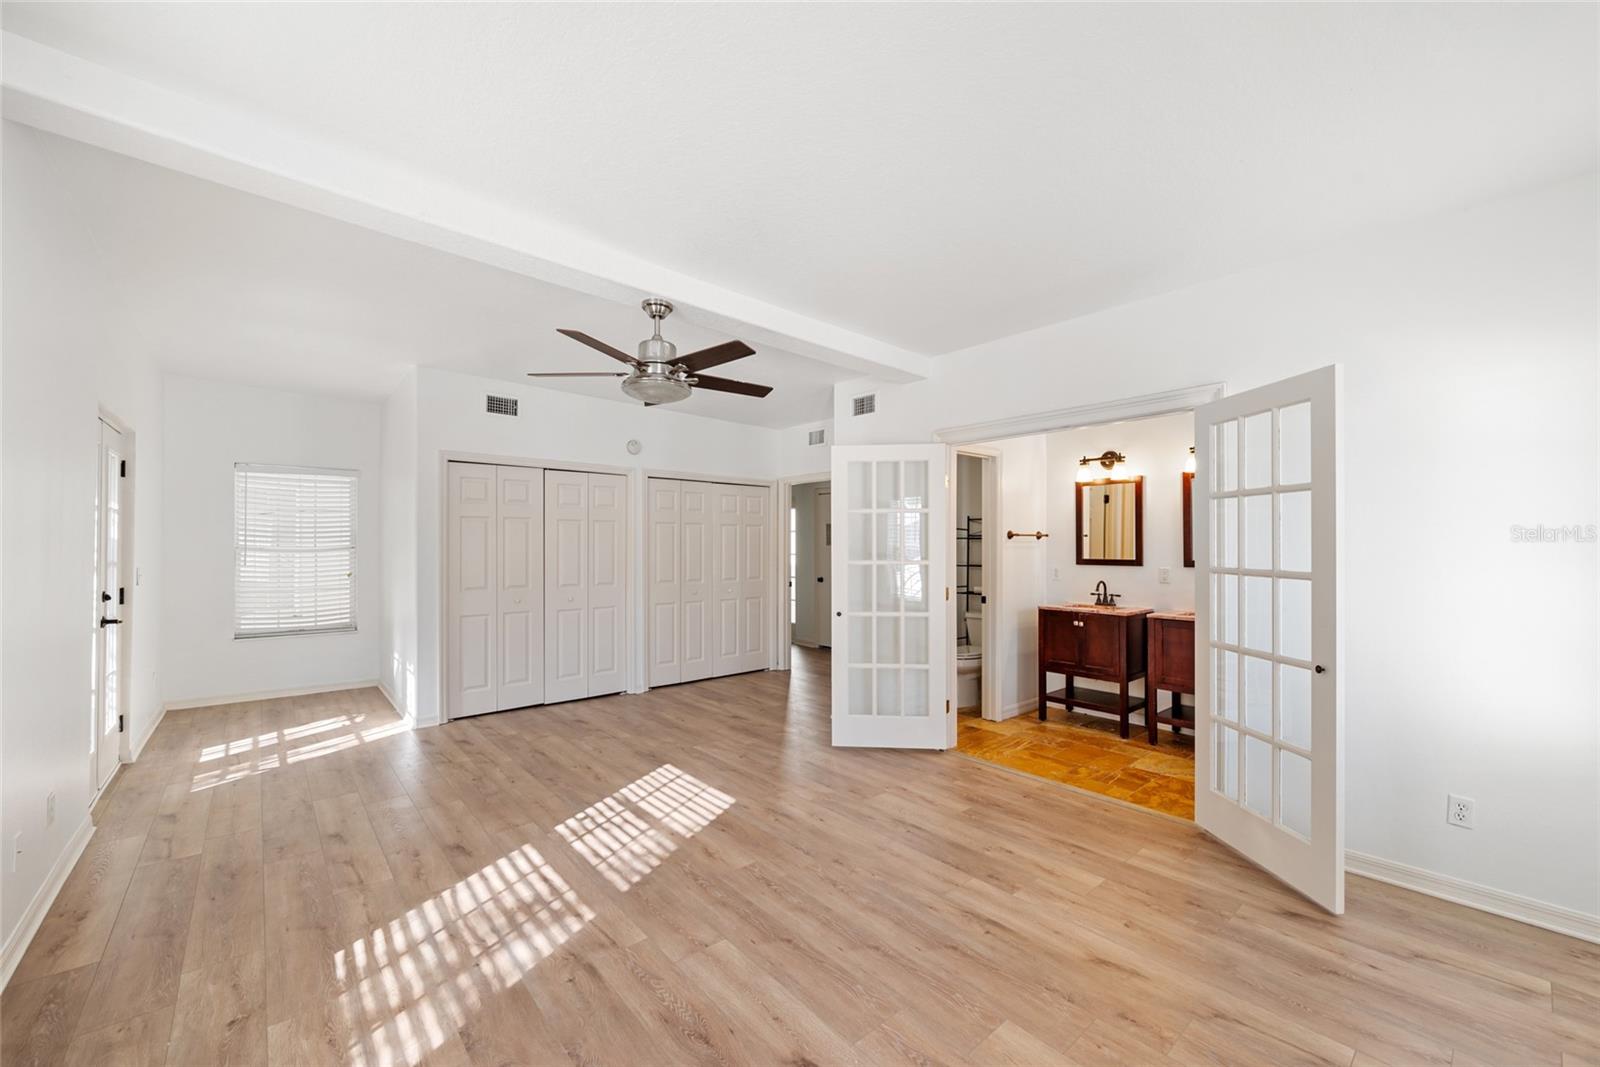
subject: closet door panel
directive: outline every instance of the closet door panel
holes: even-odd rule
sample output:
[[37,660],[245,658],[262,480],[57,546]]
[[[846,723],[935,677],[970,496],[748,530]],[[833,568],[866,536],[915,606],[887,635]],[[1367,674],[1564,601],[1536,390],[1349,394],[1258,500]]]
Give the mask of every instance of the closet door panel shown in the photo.
[[544,657],[543,534],[543,470],[504,466],[497,468],[498,512],[498,632],[499,668],[497,708],[503,710],[534,705],[543,702]]
[[545,701],[556,702],[589,696],[588,660],[589,606],[588,539],[589,477],[586,473],[549,470],[545,472],[544,621]]
[[770,663],[768,640],[771,622],[770,616],[769,490],[759,487],[742,487],[740,491],[741,511],[741,544],[740,603],[741,645],[739,653],[740,671],[764,670]]
[[713,506],[713,538],[711,582],[712,599],[712,673],[717,676],[740,672],[743,645],[741,620],[742,594],[742,532],[740,488],[735,486],[716,484],[710,486]]
[[682,571],[680,483],[674,480],[652,479],[647,484],[648,514],[647,544],[649,625],[648,648],[648,684],[652,686],[672,684],[682,681],[681,586]]
[[453,719],[497,710],[497,633],[496,467],[476,464],[450,463],[447,469],[447,491],[446,716]]
[[712,613],[709,609],[712,585],[710,578],[712,553],[712,488],[703,482],[680,482],[679,505],[682,517],[679,534],[681,569],[679,592],[681,603],[681,660],[680,681],[690,681],[710,677],[712,673]]
[[589,564],[589,647],[590,661],[588,695],[595,696],[621,692],[626,688],[626,609],[627,481],[624,475],[590,474],[588,538]]

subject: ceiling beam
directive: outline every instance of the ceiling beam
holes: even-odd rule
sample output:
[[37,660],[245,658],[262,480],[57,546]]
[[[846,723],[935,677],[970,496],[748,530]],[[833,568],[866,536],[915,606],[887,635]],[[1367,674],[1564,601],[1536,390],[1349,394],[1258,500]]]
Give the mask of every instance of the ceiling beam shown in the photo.
[[455,186],[343,145],[312,139],[248,114],[191,98],[7,32],[0,64],[6,118],[125,155],[591,295],[632,303],[651,295],[670,298],[680,316],[712,330],[821,361],[852,374],[905,383],[931,374],[931,358],[685,274]]

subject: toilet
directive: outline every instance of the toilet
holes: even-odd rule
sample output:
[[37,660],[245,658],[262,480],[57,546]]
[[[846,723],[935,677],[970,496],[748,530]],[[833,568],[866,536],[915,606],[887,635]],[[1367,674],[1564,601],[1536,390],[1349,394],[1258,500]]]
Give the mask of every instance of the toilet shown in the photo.
[[961,645],[956,650],[957,693],[959,709],[969,709],[979,707],[981,703],[981,682],[983,658],[983,649],[975,645]]

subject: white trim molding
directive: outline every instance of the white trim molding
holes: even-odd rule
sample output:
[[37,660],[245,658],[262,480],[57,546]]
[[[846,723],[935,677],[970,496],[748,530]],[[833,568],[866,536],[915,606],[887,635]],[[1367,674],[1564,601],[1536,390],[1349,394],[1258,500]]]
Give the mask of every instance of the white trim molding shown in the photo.
[[130,741],[130,749],[127,764],[135,763],[141,755],[145,747],[163,721],[169,705],[162,704],[153,722],[136,741]]
[[206,707],[280,698],[328,693],[367,688],[383,688],[379,679],[370,679],[299,688],[234,694],[167,702],[163,707],[162,716],[168,711]]
[[935,430],[935,440],[956,445],[974,444],[1124,420],[1188,411],[1221,398],[1226,391],[1220,382],[1066,408],[997,419]]
[[60,853],[47,878],[33,898],[10,936],[0,950],[0,990],[4,989],[64,884],[92,837],[95,829],[90,815],[86,813],[65,849]]
[[1354,851],[1346,850],[1346,872],[1594,943],[1600,943],[1600,917],[1393,861]]

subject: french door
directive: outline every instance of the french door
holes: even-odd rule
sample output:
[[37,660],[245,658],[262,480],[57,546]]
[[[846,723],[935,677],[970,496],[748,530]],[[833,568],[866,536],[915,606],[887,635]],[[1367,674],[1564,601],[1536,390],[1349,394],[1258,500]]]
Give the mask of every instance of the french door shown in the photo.
[[1197,732],[1196,821],[1201,827],[1335,915],[1344,907],[1343,728],[1340,536],[1339,372],[1336,365],[1221,399],[1196,409],[1195,545],[1197,592],[1196,662]]
[[126,455],[123,434],[102,420],[97,496],[97,569],[95,653],[95,783],[97,791],[108,783],[120,763],[123,718],[122,663],[124,644],[122,638],[123,606],[126,600],[123,571],[124,510],[123,505],[123,462]]
[[955,745],[955,717],[948,698],[953,668],[953,602],[949,600],[951,521],[948,498],[949,450],[946,445],[836,446],[832,454],[832,587],[832,744],[842,746],[947,749]]

